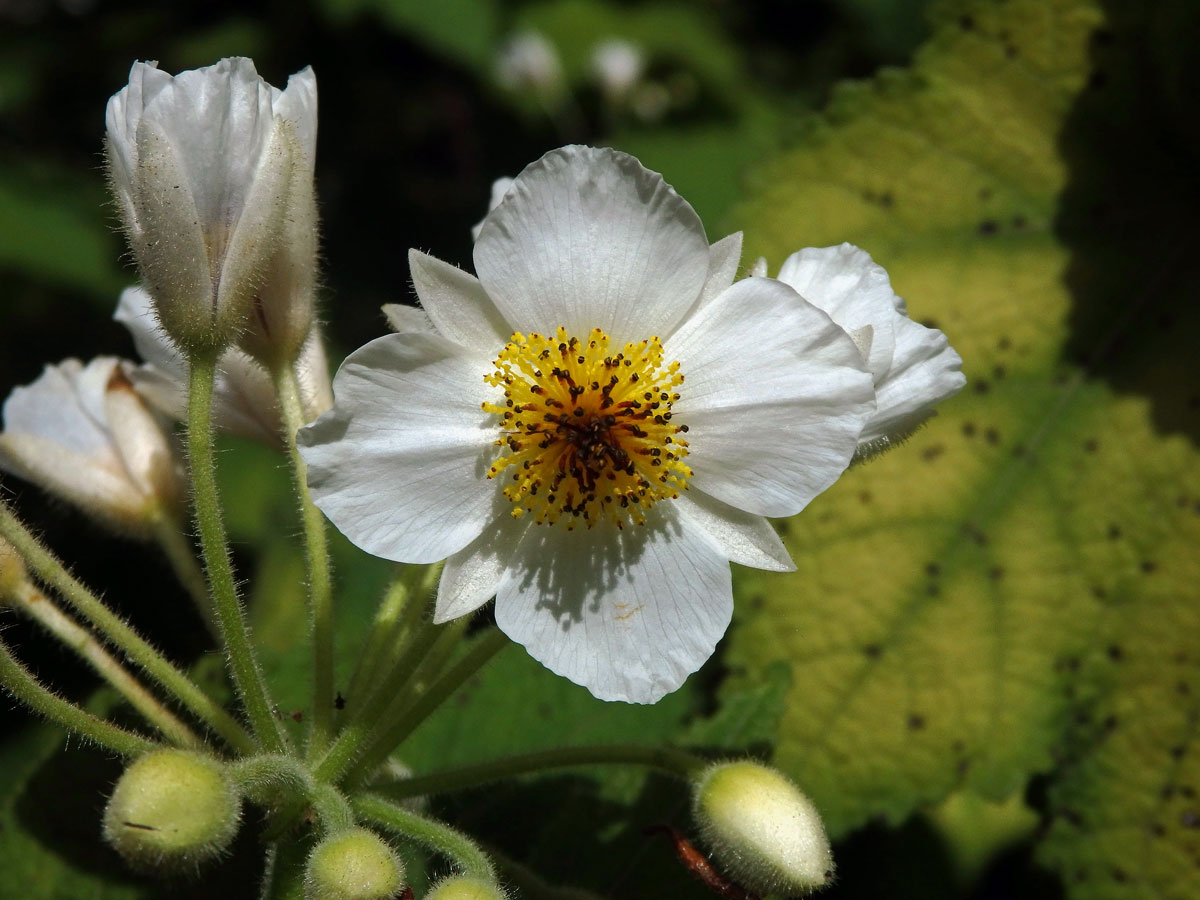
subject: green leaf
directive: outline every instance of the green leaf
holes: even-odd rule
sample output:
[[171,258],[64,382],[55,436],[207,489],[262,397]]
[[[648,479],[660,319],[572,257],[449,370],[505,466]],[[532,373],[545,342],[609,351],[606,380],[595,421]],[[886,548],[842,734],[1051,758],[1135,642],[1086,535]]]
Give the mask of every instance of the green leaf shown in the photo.
[[[752,199],[735,214],[753,255],[765,254],[773,269],[793,250],[847,240],[864,247],[888,270],[914,318],[941,327],[964,358],[969,387],[906,446],[850,472],[801,516],[782,524],[798,573],[745,578],[729,662],[753,682],[772,660],[790,660],[794,684],[780,730],[776,759],[812,794],[838,836],[880,814],[895,821],[964,787],[998,802],[1023,789],[1033,773],[1050,773],[1055,823],[1047,853],[1079,896],[1195,896],[1200,886],[1191,858],[1189,790],[1200,786],[1194,744],[1200,637],[1197,609],[1200,473],[1194,346],[1197,282],[1182,256],[1197,236],[1189,201],[1196,147],[1174,92],[1158,90],[1197,15],[1120,3],[1107,25],[1101,8],[1083,0],[950,3],[912,67],[844,88],[795,145],[758,173]],[[1080,720],[1109,724],[1079,736]]]

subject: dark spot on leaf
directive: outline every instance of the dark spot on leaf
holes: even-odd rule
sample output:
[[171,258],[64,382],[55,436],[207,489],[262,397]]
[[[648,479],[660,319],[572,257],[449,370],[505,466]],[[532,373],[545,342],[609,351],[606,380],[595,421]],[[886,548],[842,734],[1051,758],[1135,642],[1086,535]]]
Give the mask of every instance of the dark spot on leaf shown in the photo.
[[945,449],[943,445],[933,445],[926,448],[922,451],[922,459],[927,462],[930,462],[934,460],[944,453]]
[[1067,823],[1076,828],[1082,827],[1083,823],[1082,816],[1073,808],[1065,807],[1062,811],[1062,817]]
[[996,234],[998,230],[998,223],[992,219],[987,219],[980,222],[978,228],[978,233],[982,236],[991,236]]
[[1106,734],[1113,733],[1119,724],[1116,715],[1110,715],[1105,718],[1101,724],[1102,731]]
[[993,581],[998,581],[1002,580],[1005,574],[1004,568],[1000,566],[992,566],[988,572],[988,578]]
[[860,503],[865,505],[870,504],[872,500],[872,494],[868,491],[861,491],[858,496]]
[[924,728],[926,724],[926,720],[922,715],[913,713],[908,715],[907,726],[910,730],[920,730]]
[[926,594],[929,596],[939,596],[941,592],[940,587],[936,584],[932,583],[926,586]]
[[974,19],[968,15],[961,15],[958,20],[958,25],[961,30],[971,32],[974,29],[975,25]]
[[1006,336],[1002,336],[997,342],[997,349],[1004,351],[1011,349],[1011,339]]
[[992,197],[993,193],[992,188],[984,187],[979,189],[978,194],[979,199],[984,201],[988,200]]
[[972,523],[965,523],[961,528],[961,532],[972,540],[977,546],[985,546],[988,541],[986,534]]
[[882,647],[878,644],[868,644],[863,647],[863,651],[864,655],[871,659],[878,659],[882,654]]
[[1200,828],[1200,813],[1194,810],[1186,810],[1180,814],[1180,824],[1186,828]]
[[1182,745],[1178,745],[1171,748],[1169,752],[1172,758],[1178,760],[1182,759],[1186,752],[1186,747]]
[[1169,800],[1176,794],[1176,788],[1172,785],[1165,785],[1161,792],[1161,796],[1163,800]]
[[1178,694],[1182,696],[1189,696],[1191,692],[1190,684],[1184,681],[1181,681],[1176,683],[1175,689]]
[[976,427],[974,423],[970,422],[964,422],[961,428],[963,435],[968,438],[973,437],[976,433]]
[[1012,227],[1016,230],[1021,230],[1025,229],[1028,223],[1024,216],[1016,215],[1011,221]]
[[1090,453],[1094,453],[1098,450],[1099,444],[1095,438],[1090,438],[1084,442],[1084,451]]
[[336,695],[334,702],[335,709],[339,710],[343,710],[346,705],[346,701],[342,694],[339,691]]
[[1016,58],[1018,54],[1018,49],[1013,43],[1006,43],[1004,46],[1004,53],[1006,58],[1011,60]]
[[1107,646],[1106,653],[1109,659],[1114,662],[1120,662],[1124,657],[1124,652],[1122,646],[1115,644]]
[[1192,800],[1196,795],[1195,790],[1189,785],[1182,785],[1178,787],[1179,794]]
[[1109,524],[1107,532],[1107,537],[1111,540],[1116,540],[1120,538],[1122,534],[1121,528],[1115,524]]
[[1160,823],[1151,823],[1148,829],[1150,833],[1153,837],[1160,838],[1164,836],[1166,832],[1165,827]]
[[1156,571],[1157,565],[1154,561],[1148,560],[1144,560],[1140,565],[1141,571],[1146,574],[1150,574]]
[[1111,871],[1113,880],[1119,883],[1124,883],[1128,881],[1128,874],[1122,869],[1118,867],[1113,867]]
[[886,208],[891,208],[894,204],[894,195],[889,191],[882,194],[879,198],[880,205]]
[[980,394],[987,394],[990,390],[990,383],[984,379],[980,379],[975,381],[973,385],[975,393]]
[[936,562],[931,562],[926,565],[925,570],[928,575],[932,577],[938,576],[941,572],[940,567]]
[[984,435],[985,441],[990,445],[994,446],[1000,444],[1000,436],[998,431],[995,427],[990,427],[985,430]]
[[997,380],[1003,379],[1006,375],[1006,368],[1002,365],[996,365],[993,369],[993,377]]
[[1093,586],[1091,590],[1093,596],[1098,599],[1105,599],[1107,596],[1107,592],[1102,586]]

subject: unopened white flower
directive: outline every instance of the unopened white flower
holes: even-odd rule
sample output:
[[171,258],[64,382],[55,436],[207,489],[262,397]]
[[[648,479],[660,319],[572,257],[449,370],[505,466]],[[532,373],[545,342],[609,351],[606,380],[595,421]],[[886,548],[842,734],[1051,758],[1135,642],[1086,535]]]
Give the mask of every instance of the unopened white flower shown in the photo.
[[[513,184],[515,179],[508,177],[502,177],[493,181],[488,209],[489,213],[498,206]],[[472,238],[477,241],[481,232],[486,216],[472,227]]]
[[[907,437],[935,412],[935,405],[958,392],[965,384],[960,356],[951,348],[945,335],[939,330],[921,325],[909,318],[904,300],[893,292],[888,275],[864,250],[847,243],[832,247],[803,249],[787,257],[777,276],[813,304],[823,310],[852,336],[875,382],[877,408],[860,437],[858,457],[868,457]],[[760,259],[752,274],[766,275],[766,262]]]
[[496,75],[501,86],[512,91],[531,91],[543,97],[551,97],[563,90],[563,71],[559,56],[553,45],[539,32],[530,30],[514,34],[501,46],[496,62]]
[[85,365],[75,358],[46,367],[42,375],[30,385],[14,389],[3,406],[4,430],[0,435],[0,468],[31,481],[121,532],[147,535],[154,519],[164,514],[177,515],[184,496],[180,460],[169,436],[129,382],[127,364],[114,357],[99,357]]
[[737,881],[761,894],[804,895],[832,883],[834,867],[830,846],[821,817],[811,800],[778,770],[751,760],[715,763],[700,776],[694,786],[693,812],[716,859]]
[[783,571],[793,565],[765,516],[793,515],[837,479],[849,462],[874,399],[870,381],[852,341],[828,317],[776,280],[751,278],[732,284],[740,253],[740,234],[709,246],[697,214],[660,177],[621,152],[574,146],[555,150],[525,169],[487,220],[473,253],[478,278],[415,250],[409,253],[415,289],[437,332],[414,331],[380,337],[350,355],[334,378],[335,408],[299,434],[315,501],[352,542],[379,556],[417,564],[446,559],[434,615],[441,622],[469,613],[496,595],[496,623],[545,665],[605,698],[650,703],[676,688],[710,656],[732,615],[730,562]]
[[591,61],[592,73],[607,98],[613,102],[621,101],[640,80],[645,68],[645,56],[639,47],[623,39],[613,38],[598,43],[593,50]]
[[[189,364],[160,327],[149,295],[139,287],[123,290],[114,318],[129,330],[144,364],[128,372],[139,393],[160,412],[180,422],[186,419]],[[282,423],[271,379],[261,365],[243,351],[231,347],[219,357],[213,395],[213,419],[218,430],[274,445],[280,441]],[[295,365],[306,422],[314,419],[332,406],[332,395],[324,346],[319,331],[313,327]]]
[[[257,295],[260,305],[278,305],[259,293],[269,279],[291,265],[276,259],[278,253],[300,253],[310,264],[315,241],[296,240],[315,224],[311,188],[316,132],[316,84],[310,68],[291,77],[286,92],[265,83],[249,59],[235,58],[172,77],[151,63],[134,63],[128,85],[110,99],[106,119],[110,180],[133,254],[168,335],[188,352],[226,347],[245,327]],[[269,316],[281,323],[293,316],[273,309]]]

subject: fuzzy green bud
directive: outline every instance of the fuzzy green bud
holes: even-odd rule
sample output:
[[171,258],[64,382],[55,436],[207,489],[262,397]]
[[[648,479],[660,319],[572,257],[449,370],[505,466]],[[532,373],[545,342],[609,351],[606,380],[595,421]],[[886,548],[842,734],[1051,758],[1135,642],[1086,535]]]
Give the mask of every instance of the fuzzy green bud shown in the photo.
[[506,900],[507,894],[494,882],[473,876],[455,875],[443,879],[434,885],[424,900]]
[[316,845],[309,856],[305,877],[305,900],[391,900],[404,886],[404,868],[394,850],[374,832],[362,827],[353,827],[329,836]]
[[694,787],[693,812],[717,861],[735,880],[760,894],[805,895],[830,883],[835,872],[829,843],[821,818],[811,800],[777,770],[749,760],[714,764],[701,775]]
[[167,749],[150,753],[134,762],[120,778],[107,804],[103,822],[103,836],[130,864],[139,869],[169,870],[191,867],[224,851],[232,840],[239,826],[241,799],[221,764],[211,757],[185,750]]

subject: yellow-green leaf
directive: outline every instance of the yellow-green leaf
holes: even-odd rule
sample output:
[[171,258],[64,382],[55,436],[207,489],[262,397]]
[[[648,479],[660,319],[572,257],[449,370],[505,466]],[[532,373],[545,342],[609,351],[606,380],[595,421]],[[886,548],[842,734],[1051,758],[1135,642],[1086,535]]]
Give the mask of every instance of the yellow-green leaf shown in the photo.
[[1052,826],[1047,852],[1078,896],[1113,896],[1112,884],[1128,885],[1127,896],[1200,896],[1196,825],[1200,767],[1192,740],[1199,708],[1200,476],[1195,358],[1197,280],[1183,262],[1195,232],[1186,195],[1193,182],[1172,183],[1158,113],[1179,99],[1151,100],[1155,79],[1178,69],[1152,65],[1149,35],[1169,34],[1160,11],[1130,4],[1117,16],[1086,0],[980,0],[944,6],[935,33],[910,67],[843,90],[791,148],[757,174],[751,200],[735,214],[752,254],[766,256],[773,270],[793,250],[851,240],[888,268],[913,317],[942,328],[964,358],[969,387],[906,446],[852,471],[800,516],[782,525],[799,570],[791,576],[750,574],[742,583],[741,616],[728,661],[751,680],[780,658],[794,671],[775,758],[813,795],[837,835],[879,815],[898,820],[962,787],[999,801],[1025,788],[1032,773],[1050,773]]

